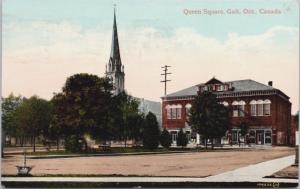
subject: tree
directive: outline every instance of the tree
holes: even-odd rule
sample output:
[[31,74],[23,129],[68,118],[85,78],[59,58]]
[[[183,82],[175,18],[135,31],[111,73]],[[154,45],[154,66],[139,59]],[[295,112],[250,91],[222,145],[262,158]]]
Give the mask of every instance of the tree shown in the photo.
[[19,132],[23,134],[23,136],[29,136],[33,138],[33,150],[35,153],[35,148],[36,138],[40,136],[41,135],[45,135],[49,127],[52,117],[52,107],[51,103],[46,100],[36,97],[38,96],[33,96],[26,100],[17,108],[15,113],[16,119],[17,128]]
[[172,137],[169,132],[165,129],[164,129],[161,134],[160,139],[160,144],[165,148],[169,148],[171,145],[172,141]]
[[178,134],[176,144],[177,142],[177,146],[182,146],[182,148],[186,146],[188,142],[188,140],[186,134],[186,132],[185,134],[181,128]]
[[23,102],[23,98],[20,96],[15,96],[12,94],[11,94],[6,98],[2,98],[2,126],[3,130],[6,134],[7,135],[12,136],[16,136],[16,130],[15,115],[14,115],[16,110],[21,104]]
[[159,144],[159,140],[160,132],[158,123],[155,115],[151,112],[149,112],[146,117],[145,119],[143,133],[143,144],[144,148],[146,148],[152,150],[157,148]]
[[192,103],[192,105],[188,122],[192,127],[192,130],[197,133],[204,137],[205,141],[206,149],[207,147],[207,138],[212,142],[212,149],[213,147],[213,139],[220,138],[224,136],[229,127],[230,123],[230,116],[229,111],[226,107],[221,104],[219,104],[215,94],[205,91],[197,96]]
[[[240,125],[241,132],[240,133],[244,140],[245,143],[246,141],[245,136],[247,135],[249,126],[248,125],[246,122],[241,122]],[[239,146],[240,144],[240,139],[239,141]]]
[[[100,78],[95,75],[80,73],[82,74],[76,74],[68,78],[62,90],[62,92],[55,95],[52,100],[55,107],[56,124],[57,124],[61,127],[61,131],[66,138],[73,135],[79,138],[83,138],[84,134],[89,134],[95,139],[99,139],[108,140],[112,138],[111,110],[112,94],[111,95],[112,86],[108,78]],[[87,144],[85,146],[87,150]]]
[[2,142],[1,148],[2,158],[3,156],[3,149],[5,144],[6,136],[15,137],[17,136],[17,129],[16,125],[15,112],[18,106],[23,102],[23,98],[20,96],[13,96],[15,95],[11,93],[7,98],[2,98]]
[[117,131],[119,138],[119,139],[124,140],[125,148],[126,146],[127,140],[139,140],[141,137],[141,127],[143,120],[143,114],[139,113],[139,101],[124,92],[123,92],[121,93],[120,93],[115,97],[117,104],[114,108],[119,110],[111,110],[115,112],[114,116],[115,118],[116,119],[120,121],[115,123],[119,124],[115,127],[120,129]]

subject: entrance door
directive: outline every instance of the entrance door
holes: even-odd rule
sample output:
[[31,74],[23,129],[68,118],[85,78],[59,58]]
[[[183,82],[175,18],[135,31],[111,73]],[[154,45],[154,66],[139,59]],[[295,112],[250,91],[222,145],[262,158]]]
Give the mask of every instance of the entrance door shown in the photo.
[[257,131],[257,136],[256,134],[257,140],[257,144],[264,144],[264,132],[262,131]]
[[176,144],[177,138],[177,132],[175,131],[171,131],[172,141],[173,144]]

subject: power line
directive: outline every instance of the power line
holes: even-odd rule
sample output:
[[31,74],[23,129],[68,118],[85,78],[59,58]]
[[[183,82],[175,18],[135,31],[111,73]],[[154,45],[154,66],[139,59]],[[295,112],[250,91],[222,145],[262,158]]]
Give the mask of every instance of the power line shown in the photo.
[[164,80],[163,80],[159,82],[163,82],[165,84],[164,87],[164,94],[166,97],[167,91],[167,82],[172,81],[167,79],[167,75],[171,74],[173,73],[168,73],[168,68],[172,66],[164,65],[166,66],[160,67],[163,68],[163,72],[164,73],[160,74],[164,76]]

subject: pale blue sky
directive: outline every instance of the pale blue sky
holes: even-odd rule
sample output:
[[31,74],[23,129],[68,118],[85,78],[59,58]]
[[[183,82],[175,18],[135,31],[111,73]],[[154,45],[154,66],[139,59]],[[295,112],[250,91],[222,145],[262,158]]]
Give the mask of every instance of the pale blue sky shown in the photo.
[[[172,66],[170,79],[173,80],[167,85],[169,93],[200,83],[205,82],[214,76],[223,81],[229,81],[243,79],[252,79],[265,84],[271,79],[275,87],[281,90],[291,97],[293,112],[298,111],[299,97],[299,6],[296,0],[168,0],[10,0],[3,0],[3,92],[5,96],[12,92],[26,96],[30,96],[36,94],[44,98],[50,99],[54,92],[59,92],[67,77],[76,73],[89,73],[103,76],[110,51],[112,26],[113,22],[113,4],[117,4],[117,20],[122,61],[125,67],[125,87],[128,92],[135,96],[158,101],[163,94],[163,86],[160,82],[161,78],[161,66],[167,64]],[[249,15],[184,15],[184,9],[193,10],[209,9],[213,10],[242,9],[258,9],[280,10],[282,14],[265,15],[261,14]]]
[[[124,29],[134,29],[138,27],[154,27],[167,34],[174,31],[177,27],[189,27],[202,34],[220,39],[224,39],[229,32],[235,32],[243,35],[258,34],[275,25],[299,27],[299,23],[297,19],[298,15],[298,8],[296,0],[256,0],[246,1],[242,0],[238,1],[227,0],[208,0],[204,1],[194,0],[135,0],[124,0],[120,1],[102,0],[28,0],[24,1],[20,0],[4,0],[3,9],[4,16],[3,18],[4,24],[11,22],[30,22],[37,21],[58,22],[65,21],[80,25],[82,30],[93,28],[97,26],[104,30],[111,30],[113,4],[117,3],[118,26]],[[207,16],[186,16],[182,13],[184,9],[203,9],[201,8],[214,9],[225,9],[229,8],[248,9],[258,9],[262,8],[271,9],[279,9],[283,11],[283,14],[272,16],[267,15],[263,16],[258,14],[254,16],[245,15]]]

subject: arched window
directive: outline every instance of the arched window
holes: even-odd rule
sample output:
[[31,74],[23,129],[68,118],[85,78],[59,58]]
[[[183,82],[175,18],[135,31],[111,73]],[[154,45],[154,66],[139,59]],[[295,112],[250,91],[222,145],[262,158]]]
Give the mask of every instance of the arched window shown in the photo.
[[266,99],[265,101],[264,99],[263,108],[264,115],[269,116],[271,113],[271,109],[270,111],[271,107],[271,101],[268,99]]
[[226,108],[229,104],[229,103],[225,101],[223,101],[222,103]]
[[168,105],[166,106],[165,106],[167,117],[167,119],[171,119],[171,107],[172,106]]
[[250,103],[251,109],[251,116],[256,116],[257,115],[257,111],[256,107],[257,105],[257,101],[256,100],[252,100]]
[[177,106],[176,104],[176,117],[177,119],[181,119],[181,114],[182,110],[181,112],[182,108],[182,105],[178,104]]
[[233,110],[233,117],[238,117],[239,112],[238,114],[239,111],[238,108],[239,103],[236,101],[235,100],[232,104]]
[[190,110],[192,106],[191,104],[186,104],[185,106],[186,116],[187,118],[190,112]]
[[263,106],[264,102],[262,100],[258,100],[257,103],[257,115],[259,116],[263,116]]
[[176,117],[176,110],[177,106],[176,105],[172,105],[171,108],[171,119],[176,119],[177,115]]
[[239,107],[238,105],[239,115],[240,117],[244,117],[245,113],[244,114],[245,108],[245,103],[246,105],[245,101],[241,101],[243,100],[239,101]]

